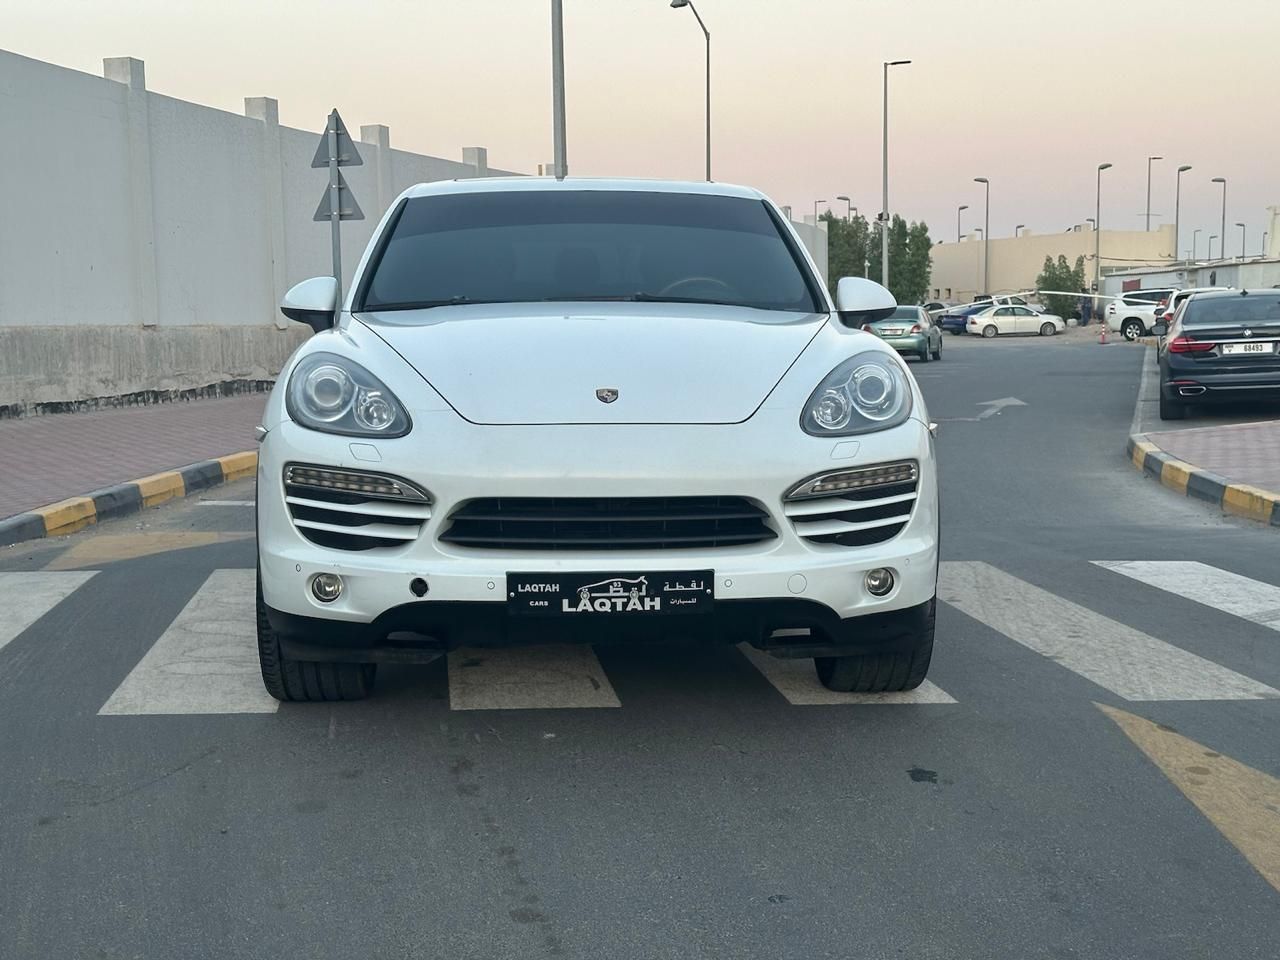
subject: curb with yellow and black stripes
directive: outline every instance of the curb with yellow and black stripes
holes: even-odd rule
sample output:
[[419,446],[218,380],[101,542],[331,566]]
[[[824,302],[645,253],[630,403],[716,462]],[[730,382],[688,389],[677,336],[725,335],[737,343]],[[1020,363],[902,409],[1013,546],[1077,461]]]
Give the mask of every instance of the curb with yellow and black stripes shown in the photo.
[[1224,512],[1280,527],[1280,494],[1249,485],[1235,483],[1220,475],[1181,460],[1166,452],[1142,434],[1130,435],[1127,446],[1127,453],[1134,466],[1175,492],[1216,505]]
[[257,464],[257,451],[245,451],[199,462],[175,470],[158,473],[131,482],[118,484],[81,496],[74,497],[12,517],[0,520],[0,547],[28,540],[70,534],[101,520],[128,515],[173,499],[184,497],[205,489],[254,475]]

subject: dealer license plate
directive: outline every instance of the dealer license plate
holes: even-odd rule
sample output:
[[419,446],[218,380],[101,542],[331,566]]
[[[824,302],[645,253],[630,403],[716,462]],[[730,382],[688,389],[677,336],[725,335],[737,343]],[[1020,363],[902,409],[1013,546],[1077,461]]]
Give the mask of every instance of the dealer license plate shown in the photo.
[[1254,343],[1227,343],[1222,345],[1222,351],[1224,355],[1245,355],[1268,354],[1274,351],[1274,343],[1263,341]]
[[508,611],[514,615],[595,617],[684,615],[710,612],[714,602],[713,570],[652,573],[508,573],[506,579]]

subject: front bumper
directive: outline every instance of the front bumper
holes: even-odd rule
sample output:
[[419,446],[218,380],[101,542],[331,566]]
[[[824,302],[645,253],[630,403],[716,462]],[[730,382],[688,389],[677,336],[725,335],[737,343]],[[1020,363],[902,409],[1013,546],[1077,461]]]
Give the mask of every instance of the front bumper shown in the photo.
[[[718,633],[766,645],[774,629],[809,629],[856,643],[857,633],[844,628],[856,617],[909,612],[932,601],[936,587],[938,556],[937,482],[932,439],[925,424],[914,418],[891,430],[844,440],[810,438],[798,429],[794,409],[764,407],[746,423],[727,425],[481,427],[467,423],[449,411],[415,418],[415,431],[402,439],[360,443],[358,460],[349,439],[317,433],[285,420],[269,431],[260,448],[258,482],[258,545],[263,595],[273,626],[286,637],[286,651],[302,659],[392,659],[442,647],[514,642],[538,630],[523,618],[507,617],[505,579],[507,572],[714,571],[715,612],[708,617],[598,618],[586,625],[597,641],[602,634]],[[764,543],[703,549],[560,552],[463,548],[439,541],[455,506],[483,497],[633,497],[707,495],[748,497],[766,508],[777,538]],[[290,461],[375,471],[407,478],[431,492],[431,515],[417,539],[399,547],[350,552],[320,547],[306,539],[293,524],[284,500],[283,469]],[[856,547],[811,543],[797,534],[782,510],[782,496],[798,482],[819,472],[913,458],[920,464],[916,506],[902,533],[885,543]],[[346,585],[339,600],[323,605],[309,591],[310,578],[320,572],[338,573]],[[884,599],[871,596],[863,586],[865,572],[885,565],[897,571],[896,586]],[[428,582],[427,597],[418,600],[408,586],[415,577]],[[557,617],[554,632],[566,640],[577,630]],[[803,650],[803,632],[791,641]],[[388,633],[408,634],[388,642]]]

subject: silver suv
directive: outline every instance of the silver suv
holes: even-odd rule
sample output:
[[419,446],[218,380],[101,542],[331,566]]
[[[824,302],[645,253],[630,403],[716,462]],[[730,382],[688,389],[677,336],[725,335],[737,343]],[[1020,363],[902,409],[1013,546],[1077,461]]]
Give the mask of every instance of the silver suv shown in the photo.
[[1134,341],[1149,334],[1156,317],[1156,309],[1166,302],[1175,291],[1170,288],[1153,288],[1125,292],[1120,298],[1110,301],[1105,312],[1108,329],[1122,334],[1125,340]]

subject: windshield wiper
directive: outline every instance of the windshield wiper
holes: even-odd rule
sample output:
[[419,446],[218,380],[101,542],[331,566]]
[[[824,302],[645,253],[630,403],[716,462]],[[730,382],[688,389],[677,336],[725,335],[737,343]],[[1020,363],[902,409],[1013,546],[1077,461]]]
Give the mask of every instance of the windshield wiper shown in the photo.
[[488,304],[511,302],[506,300],[494,299],[481,299],[464,296],[457,296],[446,299],[396,302],[389,303],[365,304],[360,308],[362,312],[394,311],[424,309],[446,306],[459,305]]

